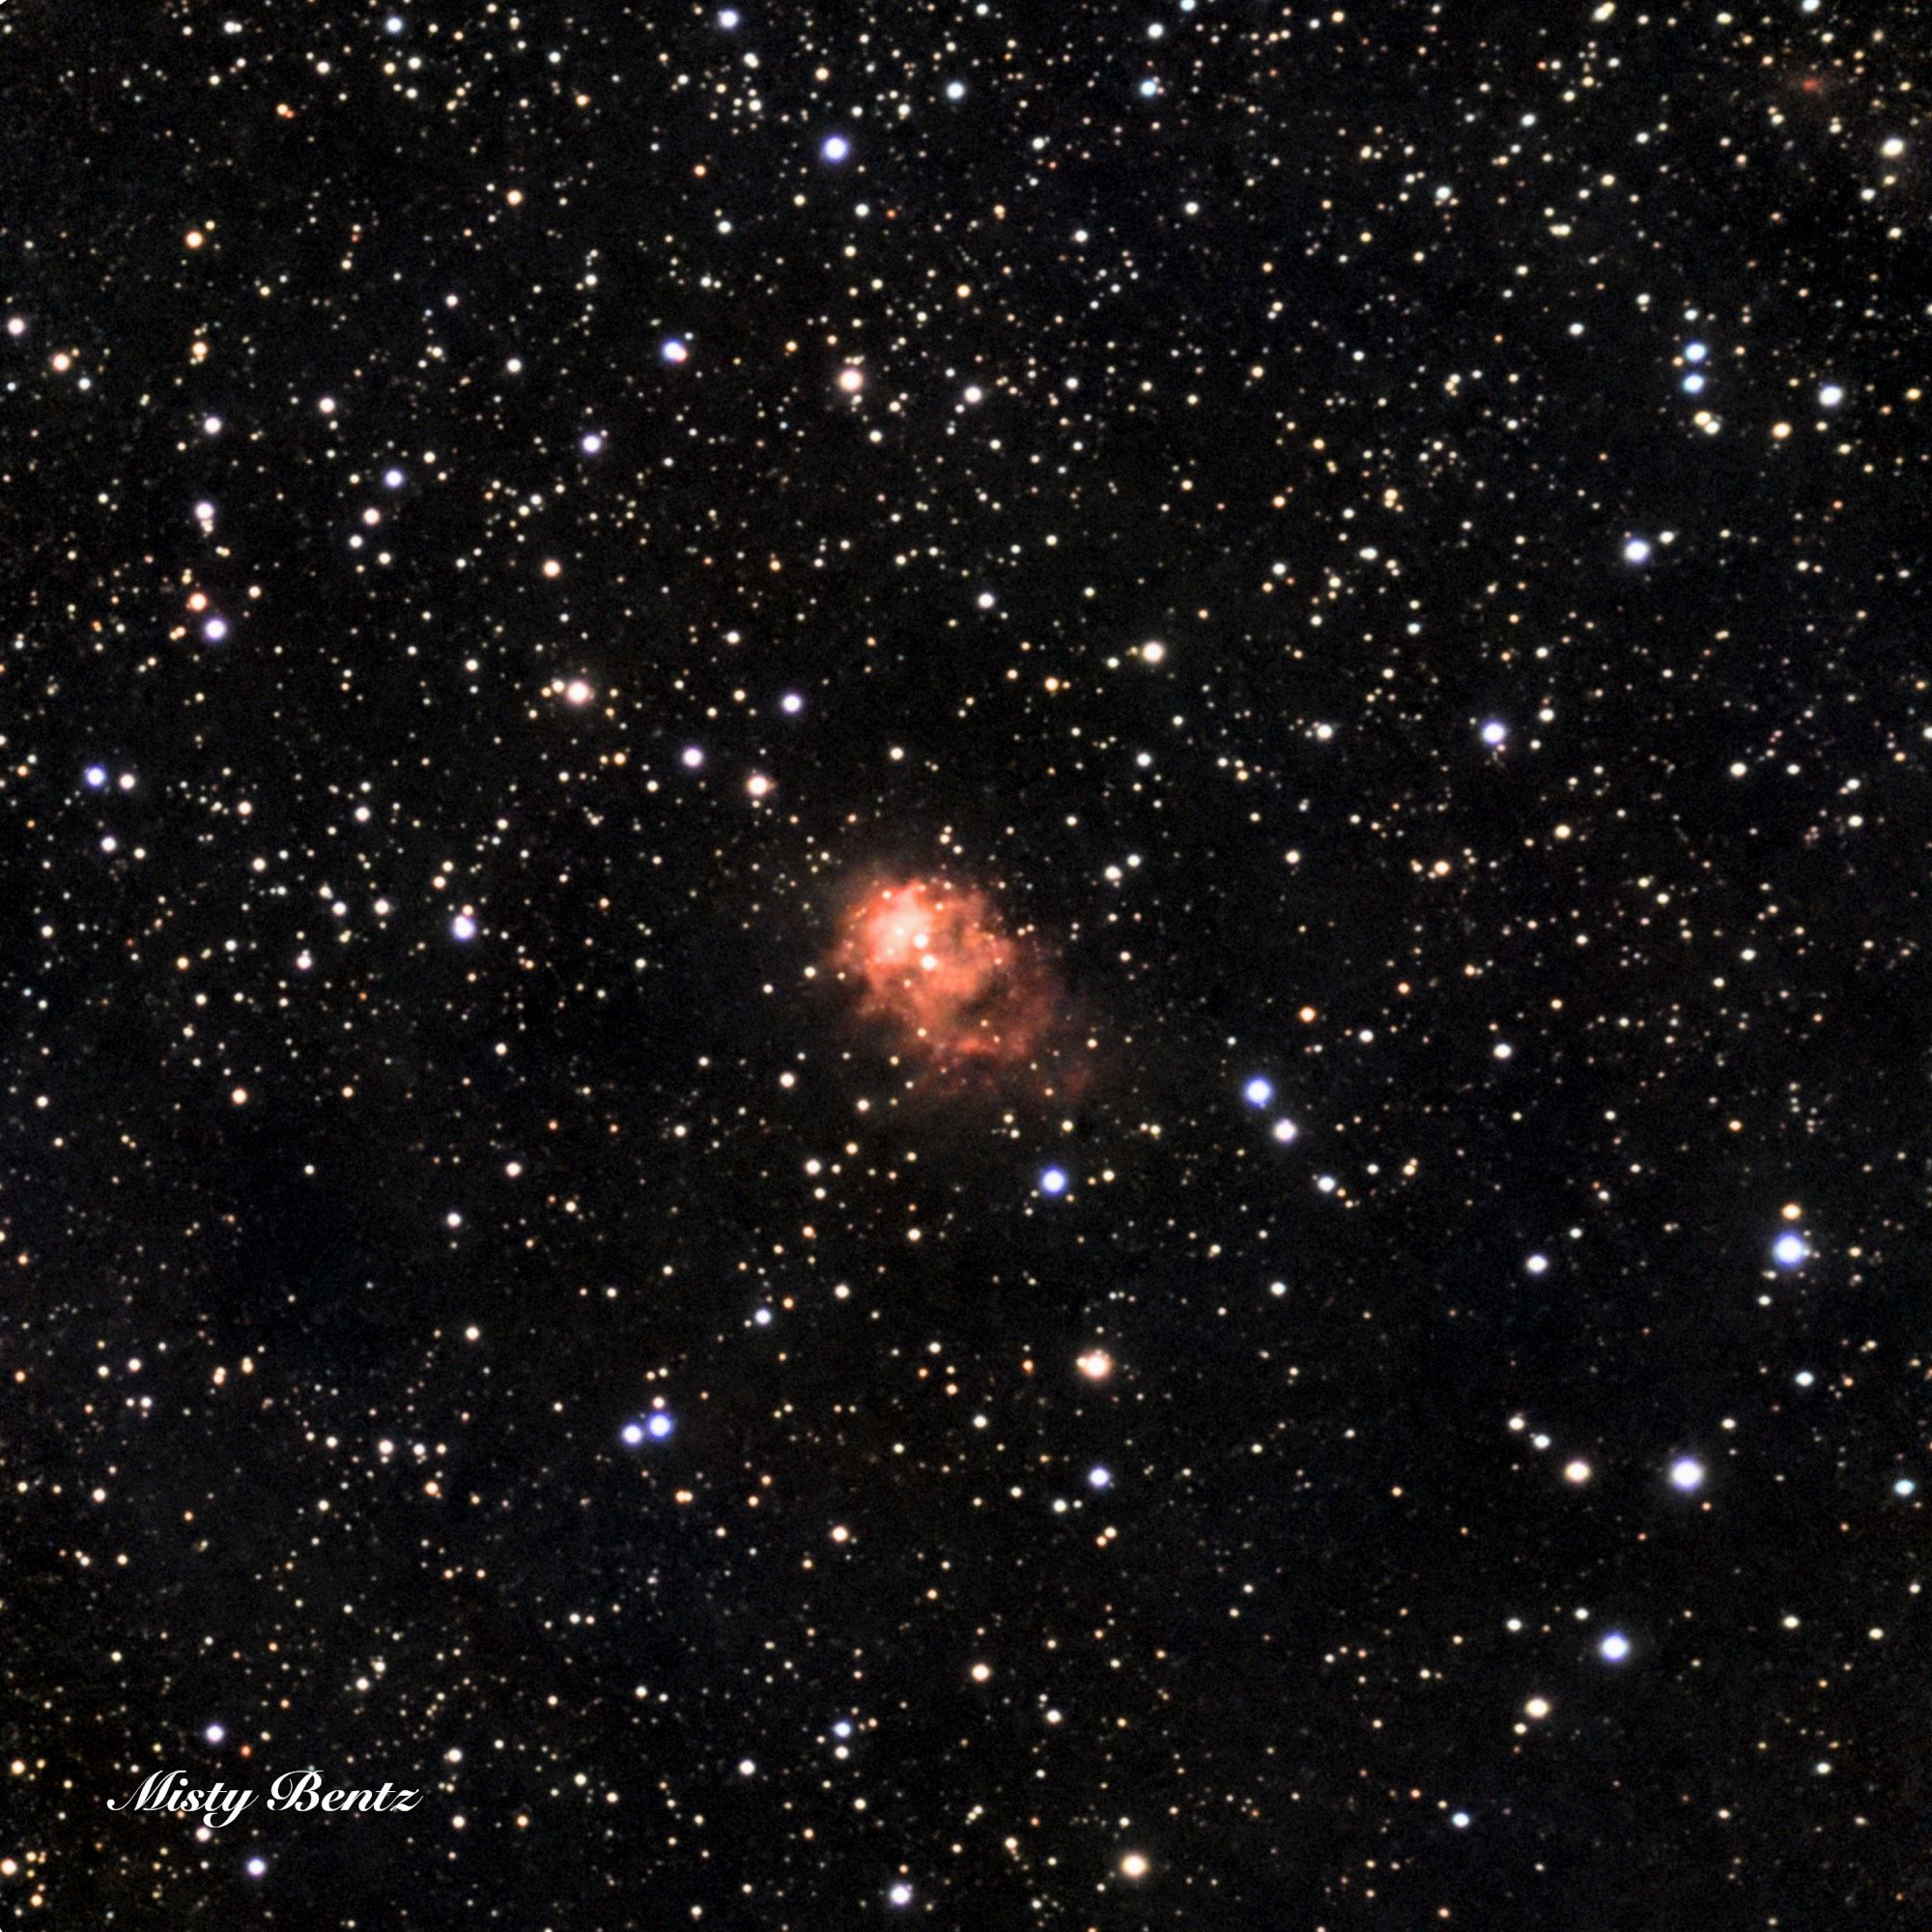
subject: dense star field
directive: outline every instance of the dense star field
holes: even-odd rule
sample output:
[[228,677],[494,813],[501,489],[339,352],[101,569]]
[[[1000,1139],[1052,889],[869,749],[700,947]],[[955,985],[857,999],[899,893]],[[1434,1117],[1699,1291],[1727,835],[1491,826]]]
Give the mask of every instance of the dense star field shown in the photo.
[[[0,749],[0,1921],[52,1927],[954,1928],[1217,1932],[1923,1924],[1932,1907],[1927,868],[1931,840],[1927,19],[1914,8],[1195,0],[738,5],[1,4]],[[327,1788],[417,1790],[407,1813],[270,1810],[270,1780],[313,1766]],[[234,1820],[116,1805],[165,1771],[261,1794]]]

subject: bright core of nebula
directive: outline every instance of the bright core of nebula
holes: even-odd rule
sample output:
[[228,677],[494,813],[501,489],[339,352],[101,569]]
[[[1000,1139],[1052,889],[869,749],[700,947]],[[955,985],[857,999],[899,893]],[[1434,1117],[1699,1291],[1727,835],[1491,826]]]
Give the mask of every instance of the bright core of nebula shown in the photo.
[[1007,926],[985,893],[937,880],[914,878],[874,882],[852,902],[842,917],[833,963],[857,986],[859,1012],[887,1031],[896,1048],[938,1068],[997,1070],[1026,1066],[1036,1060],[1054,1033],[1062,1003],[1055,977],[1036,947]]

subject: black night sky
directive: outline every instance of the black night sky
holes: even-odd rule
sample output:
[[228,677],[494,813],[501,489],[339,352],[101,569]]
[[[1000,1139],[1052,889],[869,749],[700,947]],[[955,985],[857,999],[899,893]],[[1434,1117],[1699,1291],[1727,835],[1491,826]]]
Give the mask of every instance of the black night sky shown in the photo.
[[[1929,35],[1911,8],[1361,4],[395,5],[0,3],[0,1920],[28,1926],[822,1931],[878,1923],[1070,1932],[1891,1926],[1932,1913],[1928,860]],[[414,1792],[410,1808],[271,1808],[273,1780],[314,1767],[325,1790]],[[240,1815],[124,1800],[171,1771],[179,1792],[254,1791]]]

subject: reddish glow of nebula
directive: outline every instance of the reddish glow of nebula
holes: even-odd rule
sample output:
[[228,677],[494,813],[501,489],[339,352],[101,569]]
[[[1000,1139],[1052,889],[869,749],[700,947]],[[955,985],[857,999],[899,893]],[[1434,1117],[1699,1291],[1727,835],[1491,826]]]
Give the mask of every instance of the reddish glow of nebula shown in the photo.
[[895,1048],[940,1070],[993,1072],[1031,1065],[1051,1047],[1065,1006],[1056,977],[1030,936],[1009,931],[987,894],[935,878],[875,880],[855,895],[842,916],[833,964],[857,988],[860,1016],[882,1027]]

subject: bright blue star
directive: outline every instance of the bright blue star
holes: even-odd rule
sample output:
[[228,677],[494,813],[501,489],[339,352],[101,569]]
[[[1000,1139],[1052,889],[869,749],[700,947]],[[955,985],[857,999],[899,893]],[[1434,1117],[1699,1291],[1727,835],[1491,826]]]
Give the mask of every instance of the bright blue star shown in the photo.
[[1250,1106],[1257,1108],[1265,1107],[1273,1097],[1274,1091],[1270,1082],[1265,1077],[1256,1076],[1248,1081],[1243,1089],[1243,1095]]
[[1774,1245],[1773,1254],[1779,1264],[1788,1268],[1797,1266],[1804,1261],[1808,1254],[1808,1248],[1802,1236],[1795,1233],[1788,1232],[1780,1236]]
[[1038,1183],[1040,1191],[1050,1196],[1057,1196],[1065,1192],[1069,1184],[1067,1173],[1057,1167],[1050,1167],[1041,1174]]

